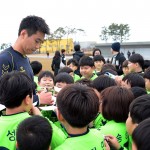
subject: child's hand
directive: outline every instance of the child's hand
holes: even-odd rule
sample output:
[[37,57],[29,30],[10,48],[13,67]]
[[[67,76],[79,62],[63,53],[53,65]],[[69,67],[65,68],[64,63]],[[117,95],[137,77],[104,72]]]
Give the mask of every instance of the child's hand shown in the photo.
[[109,144],[111,146],[117,150],[119,150],[120,146],[121,147],[117,140],[117,138],[111,135],[109,135],[105,136],[105,137]]
[[42,116],[41,112],[40,111],[37,107],[33,106],[32,107],[30,111],[30,115],[38,115]]
[[107,150],[111,150],[110,149],[109,145],[106,140],[104,140],[105,149]]

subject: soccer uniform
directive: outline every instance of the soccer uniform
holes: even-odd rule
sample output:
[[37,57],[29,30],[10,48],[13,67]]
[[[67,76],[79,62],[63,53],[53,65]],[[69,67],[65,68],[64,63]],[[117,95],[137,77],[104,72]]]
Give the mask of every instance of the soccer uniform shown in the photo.
[[[89,79],[92,80],[92,81],[98,77],[96,74],[92,74],[92,77]],[[84,79],[86,77],[82,76],[81,79]]]
[[90,129],[92,130],[88,130],[87,133],[80,135],[75,135],[66,139],[64,143],[55,149],[56,150],[69,150],[67,149],[76,150],[105,150],[104,143],[104,137],[101,132],[96,129]]
[[73,78],[75,83],[77,81],[80,80],[80,76],[74,73],[74,74]]
[[103,134],[106,135],[112,135],[116,137],[119,143],[122,147],[126,147],[127,148],[128,146],[129,136],[126,130],[126,126],[125,123],[118,123],[112,120],[110,121],[106,124],[107,125],[101,127],[100,129]]
[[[0,147],[4,147],[10,150],[16,150],[16,146],[15,148],[16,142],[16,130],[19,123],[30,116],[27,112],[23,112],[21,113],[10,115],[5,115],[0,117]],[[51,122],[49,123],[51,124],[53,131],[51,144],[51,148],[52,150],[61,144],[65,141],[66,137],[62,131],[56,126]]]

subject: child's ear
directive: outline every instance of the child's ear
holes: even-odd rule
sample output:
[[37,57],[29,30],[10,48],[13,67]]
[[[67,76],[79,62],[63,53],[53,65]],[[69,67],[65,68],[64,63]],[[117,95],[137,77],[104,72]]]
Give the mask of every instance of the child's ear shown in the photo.
[[30,96],[28,94],[24,99],[24,103],[27,105],[29,105],[31,100]]
[[56,111],[58,120],[61,122],[62,121],[64,121],[64,119],[62,115],[58,109],[57,107]]

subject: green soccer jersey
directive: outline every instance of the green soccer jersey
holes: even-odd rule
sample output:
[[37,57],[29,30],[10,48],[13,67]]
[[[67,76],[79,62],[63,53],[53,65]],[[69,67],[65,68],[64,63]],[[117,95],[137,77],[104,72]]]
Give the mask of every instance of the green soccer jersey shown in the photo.
[[100,130],[104,135],[111,135],[115,136],[122,147],[128,147],[129,136],[126,130],[126,126],[125,123],[118,123],[112,120],[108,122],[107,123],[106,125],[101,127]]
[[93,127],[98,129],[103,126],[109,121],[107,120],[103,117],[101,113],[99,113],[96,118],[93,122]]
[[[30,116],[27,112],[22,112],[24,113],[20,113],[11,115],[1,116],[0,119],[0,147],[4,147],[10,150],[16,150],[16,146],[15,148],[16,142],[16,130],[19,123]],[[54,124],[51,122],[49,123],[51,124],[53,131],[51,144],[51,148],[52,150],[60,145],[65,141],[66,137],[62,131]]]
[[30,117],[28,113],[26,112],[22,113],[20,113],[12,115],[5,116],[1,116],[0,119],[0,147],[4,147],[10,150],[16,150],[16,146],[15,148],[16,142],[16,130],[19,123],[26,118]]
[[78,81],[79,79],[80,81],[80,76],[76,74],[73,75],[74,82]]
[[147,94],[150,94],[150,91],[147,90]]
[[69,150],[67,149],[76,150],[105,150],[104,143],[104,137],[102,133],[96,129],[90,129],[89,132],[83,135],[71,137],[67,138],[63,144],[56,148],[56,150]]

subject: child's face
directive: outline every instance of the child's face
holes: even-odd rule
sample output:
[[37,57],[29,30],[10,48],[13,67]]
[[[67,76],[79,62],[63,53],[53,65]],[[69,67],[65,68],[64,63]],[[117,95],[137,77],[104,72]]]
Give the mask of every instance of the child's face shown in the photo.
[[128,67],[124,67],[122,68],[124,75],[130,74],[129,73],[129,68]]
[[127,80],[121,82],[121,86],[126,88],[129,89],[131,88],[131,86],[129,82],[127,84]]
[[104,64],[105,63],[101,60],[102,61],[94,61],[95,68],[97,69],[101,69]]
[[67,66],[73,70],[73,71],[77,70],[77,66],[76,66],[71,63],[71,64]]
[[86,66],[80,66],[80,72],[82,76],[88,79],[90,79],[92,77],[94,69],[94,67]]
[[57,82],[56,85],[56,87],[61,88],[65,87],[67,84],[68,83],[62,82]]
[[145,77],[145,82],[146,90],[150,91],[150,80],[146,78]]
[[54,82],[52,78],[50,77],[42,77],[39,83],[40,86],[42,87],[51,88],[49,87],[53,88],[54,86]]
[[129,72],[135,72],[137,64],[138,63],[133,63],[129,61],[128,64]]
[[138,124],[134,124],[130,115],[130,114],[129,112],[128,117],[126,121],[126,128],[129,135],[132,135],[133,132],[137,125]]

